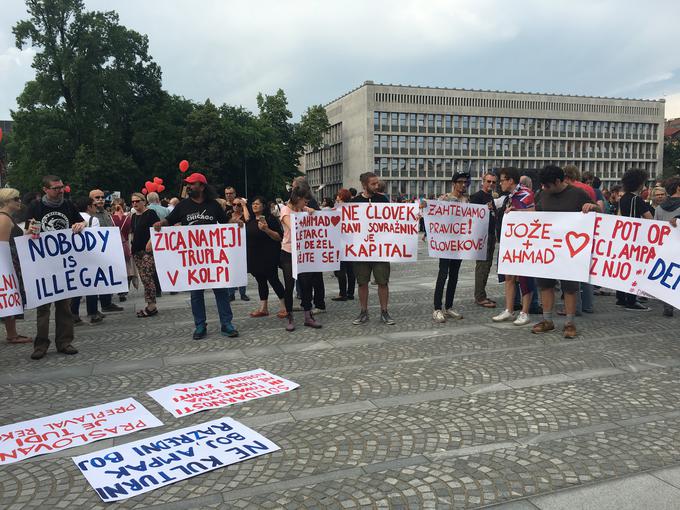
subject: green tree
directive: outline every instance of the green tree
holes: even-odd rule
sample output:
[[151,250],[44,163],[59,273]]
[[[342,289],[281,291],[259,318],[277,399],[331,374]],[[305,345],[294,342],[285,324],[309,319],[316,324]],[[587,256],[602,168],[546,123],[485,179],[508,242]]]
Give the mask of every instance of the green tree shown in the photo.
[[82,0],[26,0],[29,19],[18,22],[13,29],[18,49],[30,44],[38,50],[34,59],[35,79],[28,82],[18,100],[18,110],[12,114],[15,122],[8,150],[14,163],[10,181],[26,188],[36,188],[43,173],[56,173],[79,189],[95,185],[111,189],[129,189],[143,176],[133,156],[134,142],[133,121],[147,101],[162,101],[161,71],[148,54],[148,38],[121,25],[115,12],[86,12]]
[[664,142],[663,165],[663,177],[665,178],[680,174],[680,139],[668,137]]
[[309,107],[302,116],[298,129],[298,137],[303,144],[309,146],[312,150],[316,150],[322,146],[323,142],[323,137],[330,127],[327,115],[326,110],[322,105],[314,105]]

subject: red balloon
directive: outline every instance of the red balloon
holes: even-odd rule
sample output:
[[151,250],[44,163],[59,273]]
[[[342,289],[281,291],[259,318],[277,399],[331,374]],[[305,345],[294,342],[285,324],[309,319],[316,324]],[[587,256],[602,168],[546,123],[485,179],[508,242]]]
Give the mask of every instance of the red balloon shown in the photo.
[[67,186],[64,186],[64,190],[62,190],[66,193],[70,193],[71,191],[71,189],[69,185],[65,185]]
[[149,191],[145,188],[144,187],[141,191],[145,196],[148,192]]
[[145,184],[146,189],[149,191],[154,191],[155,186],[153,182],[151,181],[146,181]]
[[182,160],[179,164],[179,168],[182,173],[186,172],[188,170],[189,166],[189,162],[186,160]]
[[162,184],[163,182],[163,180],[162,179],[158,177],[154,177],[153,180],[154,183],[157,184]]
[[3,134],[2,128],[0,128],[0,141],[2,140]]
[[163,184],[159,184],[157,187],[157,192],[161,193],[162,192],[164,191],[165,187]]

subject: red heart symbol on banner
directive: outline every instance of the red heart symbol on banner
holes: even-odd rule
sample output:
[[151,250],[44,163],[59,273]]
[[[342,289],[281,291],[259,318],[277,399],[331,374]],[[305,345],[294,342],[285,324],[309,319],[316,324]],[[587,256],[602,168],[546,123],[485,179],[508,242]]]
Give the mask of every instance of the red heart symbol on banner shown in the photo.
[[333,225],[333,226],[337,226],[337,225],[340,221],[340,217],[338,216],[334,216],[330,218],[330,220]]
[[569,250],[572,258],[586,247],[589,243],[590,239],[590,235],[586,233],[578,233],[573,231],[567,233],[566,238],[566,243]]

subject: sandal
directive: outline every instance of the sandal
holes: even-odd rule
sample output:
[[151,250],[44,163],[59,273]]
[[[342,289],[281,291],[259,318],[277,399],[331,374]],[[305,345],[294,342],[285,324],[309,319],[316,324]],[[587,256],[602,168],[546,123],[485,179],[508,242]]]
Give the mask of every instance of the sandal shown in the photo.
[[253,318],[256,318],[268,316],[269,314],[268,312],[260,311],[262,310],[259,310],[252,312],[248,315]]
[[153,316],[159,313],[157,308],[150,310],[146,306],[145,308],[137,312],[137,314],[136,314],[138,318],[145,318]]
[[487,308],[495,308],[497,304],[493,301],[488,299],[484,299],[486,300],[476,302],[477,305],[480,306]]
[[10,344],[20,344],[33,343],[33,339],[22,335],[18,335],[14,337],[7,337],[7,342]]

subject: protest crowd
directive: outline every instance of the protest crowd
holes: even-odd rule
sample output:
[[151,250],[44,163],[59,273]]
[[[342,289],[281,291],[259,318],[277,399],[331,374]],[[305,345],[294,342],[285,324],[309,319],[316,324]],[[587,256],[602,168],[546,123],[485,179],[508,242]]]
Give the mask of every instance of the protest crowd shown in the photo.
[[[361,189],[341,189],[335,197],[315,197],[304,176],[293,180],[287,198],[239,197],[236,188],[226,185],[221,196],[201,172],[189,174],[180,196],[159,196],[158,192],[132,193],[128,200],[94,188],[85,196],[73,198],[59,176],[45,175],[40,193],[23,194],[12,188],[0,188],[0,240],[9,243],[9,249],[0,253],[16,276],[15,314],[2,317],[9,344],[33,343],[32,359],[42,359],[48,351],[51,308],[55,319],[54,339],[58,353],[75,355],[74,332],[77,326],[103,324],[108,313],[126,313],[127,287],[143,288],[145,306],[135,314],[142,321],[163,314],[157,300],[163,293],[189,292],[195,327],[193,339],[199,340],[209,335],[204,292],[211,289],[217,306],[221,335],[231,338],[239,336],[230,304],[236,299],[250,301],[245,274],[235,278],[234,257],[227,261],[227,250],[243,248],[245,267],[257,282],[258,302],[248,321],[275,314],[289,333],[296,329],[294,312],[302,311],[304,327],[322,328],[318,316],[326,312],[326,290],[322,272],[332,266],[339,286],[331,301],[359,301],[355,327],[369,322],[369,289],[375,285],[382,323],[395,325],[389,311],[390,263],[415,260],[418,242],[427,242],[430,256],[440,259],[435,282],[432,318],[436,323],[464,319],[454,303],[462,259],[474,260],[474,303],[490,310],[489,320],[529,326],[532,313],[541,317],[530,329],[536,334],[555,330],[555,315],[564,315],[563,337],[577,337],[576,316],[594,313],[593,295],[613,296],[613,291],[597,282],[598,229],[606,229],[607,217],[657,221],[660,226],[650,226],[649,241],[656,230],[660,248],[663,236],[676,236],[680,208],[680,175],[648,187],[648,176],[644,170],[630,169],[619,183],[604,191],[598,178],[573,166],[547,166],[529,176],[512,167],[485,172],[478,191],[470,192],[470,174],[459,170],[452,175],[451,191],[439,197],[388,197],[379,178],[369,171],[361,175]],[[76,268],[77,235],[83,235],[82,251],[100,245],[102,253],[117,246],[107,228],[119,234],[124,262],[121,278],[114,264],[92,276],[103,293],[79,293],[71,275],[62,289],[56,277],[32,278],[29,289],[25,260],[51,256],[51,246],[58,246],[62,267]],[[565,271],[524,272],[517,264],[530,262],[534,268],[549,268],[564,239],[551,239],[552,247],[534,251],[530,239],[547,241],[549,223],[539,225],[539,213],[578,213],[589,226],[584,231],[569,231],[564,238],[575,263],[580,253],[588,257],[585,278],[565,279]],[[645,302],[653,297],[634,288],[638,281],[615,291],[616,304],[628,312],[650,311]],[[37,307],[37,333],[34,339],[19,333],[16,320],[23,318],[22,301],[29,308]],[[486,290],[493,262],[497,262],[504,295],[496,302]],[[524,248],[499,250],[500,246],[524,228]],[[344,241],[331,241],[311,227],[335,228]],[[650,255],[636,274],[666,271],[660,261],[652,271]],[[603,272],[613,272],[610,239]],[[269,310],[270,286],[278,300],[278,309]],[[674,306],[664,301],[663,316],[673,317]],[[51,244],[45,234],[67,232]],[[457,223],[446,222],[455,215],[471,218]],[[582,248],[590,245],[593,229],[593,256]],[[478,242],[469,235],[481,225]],[[191,269],[212,263],[217,269]],[[627,226],[619,220],[613,234]],[[192,250],[192,245],[220,248]],[[579,248],[573,240],[586,235]],[[172,264],[186,268],[185,277]],[[475,256],[460,255],[467,249]],[[530,230],[544,233],[532,237]],[[84,281],[84,268],[77,274]]]

